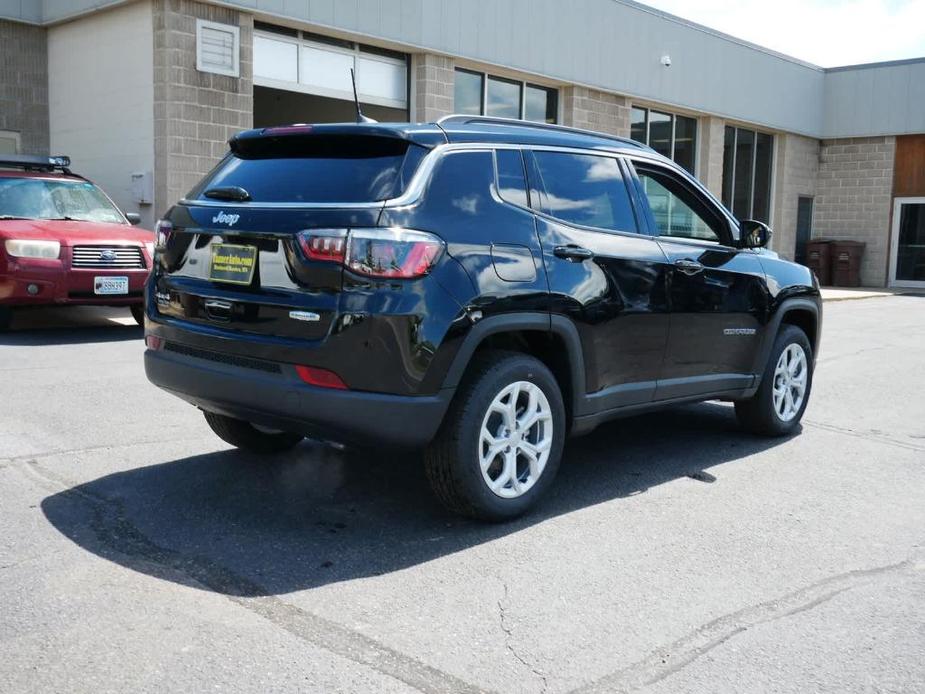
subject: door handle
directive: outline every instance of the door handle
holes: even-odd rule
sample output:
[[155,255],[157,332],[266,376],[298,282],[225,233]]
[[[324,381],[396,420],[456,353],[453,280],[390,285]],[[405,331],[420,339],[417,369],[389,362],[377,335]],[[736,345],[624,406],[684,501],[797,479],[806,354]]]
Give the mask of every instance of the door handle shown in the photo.
[[593,258],[594,254],[591,250],[571,244],[563,246],[558,246],[554,247],[553,252],[555,256],[561,258],[574,262],[581,262]]
[[689,259],[678,259],[674,264],[677,269],[687,275],[693,275],[702,271],[704,267],[700,262]]
[[232,316],[233,306],[231,302],[212,299],[204,301],[205,313],[209,319],[222,322],[229,322]]

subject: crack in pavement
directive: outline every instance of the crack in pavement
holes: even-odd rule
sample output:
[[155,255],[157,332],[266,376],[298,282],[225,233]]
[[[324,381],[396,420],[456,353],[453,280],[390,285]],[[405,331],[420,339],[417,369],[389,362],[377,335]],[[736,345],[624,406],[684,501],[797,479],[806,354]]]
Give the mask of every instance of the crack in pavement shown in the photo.
[[546,675],[529,662],[514,648],[513,641],[514,638],[512,629],[506,623],[506,609],[503,603],[507,601],[509,596],[509,592],[507,583],[503,581],[504,595],[503,600],[498,600],[499,618],[501,630],[506,634],[505,644],[507,649],[514,657],[518,661],[542,681],[542,687],[541,692],[546,692],[548,688],[548,683]]
[[[39,459],[43,459],[60,455],[69,455],[113,449],[132,448],[138,446],[193,442],[201,442],[201,437],[188,437],[184,438],[137,441],[130,443],[116,443],[70,449],[59,449],[35,453],[23,454],[15,456],[0,457],[0,470],[22,462],[33,465],[37,464]],[[69,482],[56,480],[56,483],[67,486]]]
[[872,433],[861,432],[850,428],[804,419],[802,423],[803,425],[821,429],[873,442],[900,447],[909,450],[920,452],[925,452],[925,446],[899,440],[890,437]]
[[588,694],[635,691],[656,683],[681,670],[710,651],[751,628],[779,620],[814,609],[846,591],[869,582],[877,577],[913,568],[920,570],[914,556],[901,562],[875,568],[854,570],[828,577],[783,596],[724,615],[705,624],[670,644],[657,648],[644,658],[628,666],[572,690],[569,694]]
[[28,469],[47,484],[54,485],[56,492],[88,507],[92,515],[90,527],[96,538],[99,556],[112,559],[113,555],[119,555],[119,564],[150,575],[152,565],[166,579],[176,581],[180,576],[185,584],[211,590],[302,640],[429,694],[469,693],[474,694],[488,691],[402,653],[356,631],[304,610],[273,595],[257,583],[235,573],[226,567],[204,556],[189,555],[156,544],[129,521],[120,502],[97,495],[75,486],[31,460]]

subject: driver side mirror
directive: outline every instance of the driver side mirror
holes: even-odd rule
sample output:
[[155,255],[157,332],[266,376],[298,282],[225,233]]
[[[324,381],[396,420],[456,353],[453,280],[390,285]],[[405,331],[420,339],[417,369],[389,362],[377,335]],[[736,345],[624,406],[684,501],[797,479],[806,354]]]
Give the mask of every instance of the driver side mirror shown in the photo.
[[140,224],[141,220],[140,214],[136,213],[125,213],[125,216],[131,225],[136,225]]
[[740,237],[737,246],[740,248],[750,249],[767,247],[771,240],[772,232],[769,226],[762,222],[755,220],[742,220],[740,223]]

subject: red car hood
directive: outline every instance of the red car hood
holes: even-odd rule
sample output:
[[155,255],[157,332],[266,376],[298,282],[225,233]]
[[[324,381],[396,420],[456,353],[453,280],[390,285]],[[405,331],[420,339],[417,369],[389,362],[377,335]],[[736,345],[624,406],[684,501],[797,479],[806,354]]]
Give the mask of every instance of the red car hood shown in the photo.
[[123,224],[58,220],[0,220],[0,239],[58,240],[63,246],[104,243],[118,244],[123,243],[141,244],[154,241],[154,232]]

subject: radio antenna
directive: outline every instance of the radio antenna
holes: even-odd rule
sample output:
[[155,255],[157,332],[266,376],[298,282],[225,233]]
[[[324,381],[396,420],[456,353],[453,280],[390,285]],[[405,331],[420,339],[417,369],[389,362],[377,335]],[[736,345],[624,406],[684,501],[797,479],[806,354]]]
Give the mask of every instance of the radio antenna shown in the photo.
[[356,113],[356,123],[377,123],[377,121],[364,115],[363,115],[358,97],[356,83],[355,72],[353,68],[350,69],[351,78],[354,98]]

